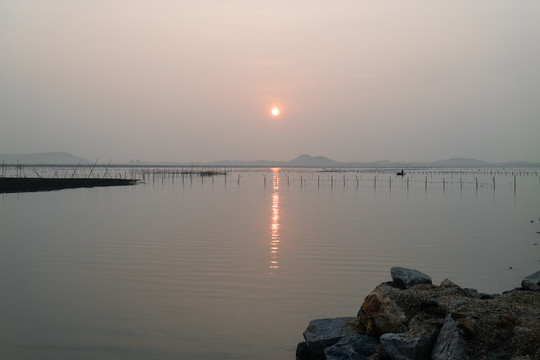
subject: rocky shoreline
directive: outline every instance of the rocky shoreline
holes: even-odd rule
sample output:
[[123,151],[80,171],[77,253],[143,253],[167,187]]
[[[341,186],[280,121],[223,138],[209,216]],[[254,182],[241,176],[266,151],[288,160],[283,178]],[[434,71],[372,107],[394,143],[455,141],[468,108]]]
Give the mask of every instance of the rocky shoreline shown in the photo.
[[297,345],[296,360],[361,360],[365,359],[380,360],[430,359],[439,360],[462,359],[483,359],[492,360],[515,359],[525,360],[540,359],[540,271],[524,278],[519,288],[499,294],[485,294],[469,288],[463,288],[447,279],[439,285],[433,285],[431,277],[417,270],[393,267],[390,272],[393,280],[379,285],[365,298],[357,316],[311,320],[303,334],[305,341]]

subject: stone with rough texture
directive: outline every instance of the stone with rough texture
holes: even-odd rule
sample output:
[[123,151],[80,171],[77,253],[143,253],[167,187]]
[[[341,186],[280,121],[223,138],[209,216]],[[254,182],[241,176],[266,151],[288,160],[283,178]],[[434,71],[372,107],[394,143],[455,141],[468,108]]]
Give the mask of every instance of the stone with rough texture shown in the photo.
[[420,337],[412,338],[405,338],[400,334],[388,333],[380,336],[380,341],[382,346],[388,355],[394,360],[420,360],[429,358],[435,341],[437,337],[437,332]]
[[301,342],[297,345],[296,354],[296,360],[305,360],[309,359],[309,350],[306,342]]
[[306,343],[307,351],[305,349],[301,349],[303,354],[307,355],[306,359],[311,359],[316,360],[321,359],[325,359],[324,349],[335,344],[345,336],[352,336],[356,334],[355,329],[348,323],[357,318],[351,317],[340,317],[338,318],[328,318],[312,320],[306,329],[303,334]]
[[325,349],[326,360],[368,360],[370,356],[376,353],[379,342],[376,338],[370,336],[358,334],[357,336],[345,337],[341,339],[338,343]]
[[488,360],[506,360],[510,358],[510,356],[502,349],[497,349],[493,350],[490,350],[488,353]]
[[444,288],[455,287],[460,287],[452,281],[448,279],[445,279],[441,282],[440,287]]
[[465,317],[466,318],[461,318],[456,320],[456,325],[458,328],[461,334],[467,337],[474,337],[476,333],[475,325],[474,321],[470,319]]
[[521,283],[521,286],[526,289],[535,291],[540,289],[540,271],[538,271],[524,278]]
[[392,298],[387,294],[399,290],[385,286],[379,286],[365,298],[358,315],[365,326],[365,334],[372,336],[379,336],[388,332],[397,332],[402,331],[407,319],[404,313]]
[[479,294],[478,290],[469,288],[463,288],[464,291],[469,297],[478,299],[479,297],[480,299],[480,294]]
[[452,317],[448,315],[445,320],[433,348],[431,359],[434,360],[463,360],[470,359],[466,351],[467,343],[466,339],[460,334],[456,323]]
[[391,267],[391,278],[392,276],[394,286],[403,289],[407,289],[419,284],[432,284],[432,280],[431,277],[419,271],[414,269],[410,269],[399,267]]

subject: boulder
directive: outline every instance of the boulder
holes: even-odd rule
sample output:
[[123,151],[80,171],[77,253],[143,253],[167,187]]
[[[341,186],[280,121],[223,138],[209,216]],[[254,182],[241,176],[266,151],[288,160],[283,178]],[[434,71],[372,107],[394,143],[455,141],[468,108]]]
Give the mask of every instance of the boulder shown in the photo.
[[378,286],[374,291],[367,296],[364,301],[358,314],[365,329],[364,330],[367,335],[374,336],[379,336],[385,333],[392,332],[400,332],[405,330],[405,326],[407,319],[403,311],[392,298],[391,293],[394,291],[401,291],[390,287],[384,286]]
[[336,344],[326,348],[324,352],[327,360],[368,360],[371,356],[377,352],[379,341],[374,337],[360,334],[356,336],[344,337],[338,342]]
[[456,320],[456,325],[461,334],[467,337],[474,337],[476,333],[475,323],[472,319],[465,317]]
[[300,342],[297,346],[296,353],[296,360],[308,360],[310,359],[309,350],[307,346],[307,344],[304,340],[304,342]]
[[480,292],[479,294],[478,290],[470,288],[465,288],[463,289],[466,294],[467,295],[472,298],[479,299],[480,297]]
[[394,286],[401,289],[407,289],[416,285],[421,284],[432,284],[432,280],[431,277],[419,271],[414,269],[410,269],[399,267],[391,267],[391,278],[392,276]]
[[450,280],[449,279],[445,279],[441,282],[440,287],[443,288],[450,288],[455,287],[459,288],[459,286]]
[[433,333],[418,337],[410,338],[404,337],[402,334],[388,333],[380,336],[380,341],[382,346],[388,355],[394,360],[418,360],[429,359],[434,344],[437,337],[437,333]]
[[521,283],[521,287],[527,290],[531,290],[536,291],[540,289],[540,271],[538,271],[528,276],[523,279]]
[[357,333],[354,326],[349,323],[357,318],[354,317],[341,317],[337,318],[328,318],[312,320],[306,329],[303,334],[306,344],[300,343],[297,348],[297,359],[301,360],[306,359],[312,360],[325,359],[324,349],[339,342],[343,337],[356,335]]
[[455,322],[451,315],[448,315],[445,320],[433,348],[431,358],[433,360],[468,360],[469,358],[466,351],[467,344],[467,340],[461,335]]

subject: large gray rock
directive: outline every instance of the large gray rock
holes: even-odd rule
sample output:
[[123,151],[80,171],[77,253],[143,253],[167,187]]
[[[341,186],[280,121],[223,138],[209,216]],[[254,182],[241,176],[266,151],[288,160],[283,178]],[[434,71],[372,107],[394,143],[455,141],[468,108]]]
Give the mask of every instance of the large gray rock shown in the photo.
[[375,336],[379,336],[385,333],[392,332],[402,332],[406,330],[406,326],[407,318],[403,310],[393,299],[397,293],[401,293],[402,290],[386,286],[378,286],[366,297],[358,313],[358,315],[364,327],[364,332],[368,335]]
[[524,288],[528,290],[533,290],[535,291],[540,289],[540,271],[538,271],[526,277],[522,280],[521,285]]
[[413,338],[405,338],[402,334],[388,333],[380,336],[380,341],[382,346],[388,355],[394,360],[418,360],[429,359],[434,344],[437,337],[437,333],[434,333],[419,337]]
[[356,335],[358,336],[344,337],[338,343],[325,349],[326,360],[368,360],[370,356],[376,353],[379,342],[376,338],[366,335]]
[[445,320],[436,341],[432,351],[431,358],[433,360],[468,360],[469,358],[466,351],[467,344],[467,340],[461,335],[455,322],[451,315],[448,315]]
[[431,277],[419,271],[414,269],[410,269],[399,267],[391,267],[391,278],[392,276],[394,286],[403,289],[407,289],[419,284],[432,284],[432,280]]
[[306,346],[299,346],[297,349],[297,359],[300,352],[305,359],[316,360],[320,359],[322,360],[326,359],[324,352],[325,348],[329,347],[339,342],[344,337],[358,335],[354,328],[349,322],[356,319],[355,317],[340,317],[338,318],[328,318],[312,320],[306,329],[303,334],[305,340]]

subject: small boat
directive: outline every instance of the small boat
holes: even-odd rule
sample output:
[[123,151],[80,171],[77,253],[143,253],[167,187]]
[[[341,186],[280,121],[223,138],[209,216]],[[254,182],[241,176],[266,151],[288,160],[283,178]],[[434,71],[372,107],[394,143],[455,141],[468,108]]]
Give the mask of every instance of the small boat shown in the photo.
[[402,170],[395,175],[399,176],[404,176],[405,174],[404,170]]

